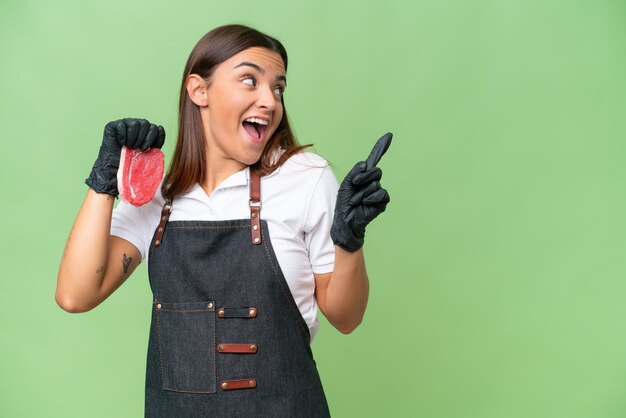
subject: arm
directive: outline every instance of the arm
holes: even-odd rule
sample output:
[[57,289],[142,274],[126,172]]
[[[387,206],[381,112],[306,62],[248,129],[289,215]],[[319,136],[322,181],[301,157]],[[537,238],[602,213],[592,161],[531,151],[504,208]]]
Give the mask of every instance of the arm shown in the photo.
[[127,279],[141,261],[140,251],[126,240],[109,235],[114,197],[107,194],[99,194],[90,188],[69,235],[59,269],[55,299],[60,307],[69,312],[75,313],[88,311],[102,302]]
[[127,279],[140,262],[140,252],[135,246],[123,239],[109,235],[114,199],[118,195],[117,182],[117,174],[122,146],[144,150],[153,147],[163,146],[165,135],[163,128],[140,119],[124,119],[106,124],[100,152],[90,175],[86,182],[90,188],[69,235],[59,270],[55,298],[60,307],[69,312],[85,312],[95,307],[105,299]]
[[345,334],[351,333],[362,321],[367,304],[369,291],[369,283],[362,250],[351,252],[345,251],[339,247],[335,247],[335,261],[333,273],[315,275],[315,295],[320,310],[333,326],[341,332]]
[[356,164],[342,182],[338,192],[333,222],[330,233],[335,246],[335,255],[334,272],[315,276],[316,290],[316,299],[322,312],[333,326],[343,333],[350,333],[361,323],[367,305],[369,285],[362,248],[364,242],[365,226],[386,209],[389,198],[388,192],[379,185],[383,173],[376,165],[390,145],[392,134],[386,134],[378,140],[367,160]]

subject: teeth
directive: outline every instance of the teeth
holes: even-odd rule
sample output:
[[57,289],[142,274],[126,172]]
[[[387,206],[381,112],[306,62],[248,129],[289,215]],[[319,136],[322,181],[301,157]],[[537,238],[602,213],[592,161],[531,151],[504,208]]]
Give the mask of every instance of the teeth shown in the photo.
[[256,123],[262,125],[268,125],[269,123],[269,121],[263,119],[252,117],[250,118],[245,119],[246,122]]

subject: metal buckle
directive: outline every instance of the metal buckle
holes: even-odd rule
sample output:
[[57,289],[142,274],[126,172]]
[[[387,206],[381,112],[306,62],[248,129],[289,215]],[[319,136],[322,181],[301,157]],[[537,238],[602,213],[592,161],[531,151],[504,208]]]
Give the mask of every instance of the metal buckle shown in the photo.
[[249,206],[252,207],[256,207],[261,208],[261,201],[257,201],[251,200],[249,202]]

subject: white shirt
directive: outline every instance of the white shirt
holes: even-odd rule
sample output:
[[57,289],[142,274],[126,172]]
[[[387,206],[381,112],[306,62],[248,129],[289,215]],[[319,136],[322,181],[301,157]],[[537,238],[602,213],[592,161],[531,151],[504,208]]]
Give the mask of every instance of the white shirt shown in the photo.
[[[261,179],[261,219],[267,221],[271,241],[279,264],[302,316],[309,327],[312,340],[319,327],[317,316],[317,304],[314,296],[315,284],[313,274],[332,273],[334,265],[334,247],[329,233],[333,217],[338,184],[327,162],[317,155],[310,153],[299,153],[289,158],[281,167]],[[174,199],[172,212],[169,219],[173,221],[197,220],[212,221],[250,218],[249,199],[249,168],[245,168],[224,180],[209,197],[198,184],[184,195]],[[159,221],[161,210],[165,202],[159,190],[152,201],[140,207],[136,207],[121,201],[113,211],[111,233],[132,243],[140,252],[143,259],[147,257],[151,240]]]

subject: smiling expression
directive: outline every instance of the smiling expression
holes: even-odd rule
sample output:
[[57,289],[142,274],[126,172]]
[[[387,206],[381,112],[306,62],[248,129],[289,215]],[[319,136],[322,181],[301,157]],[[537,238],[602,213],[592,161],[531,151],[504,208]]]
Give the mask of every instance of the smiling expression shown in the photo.
[[224,162],[235,163],[242,166],[253,164],[258,161],[265,146],[276,130],[283,116],[282,94],[286,86],[285,67],[280,55],[268,49],[253,47],[240,52],[219,65],[210,78],[206,92],[206,106],[200,106],[209,156],[209,161],[213,164]]

